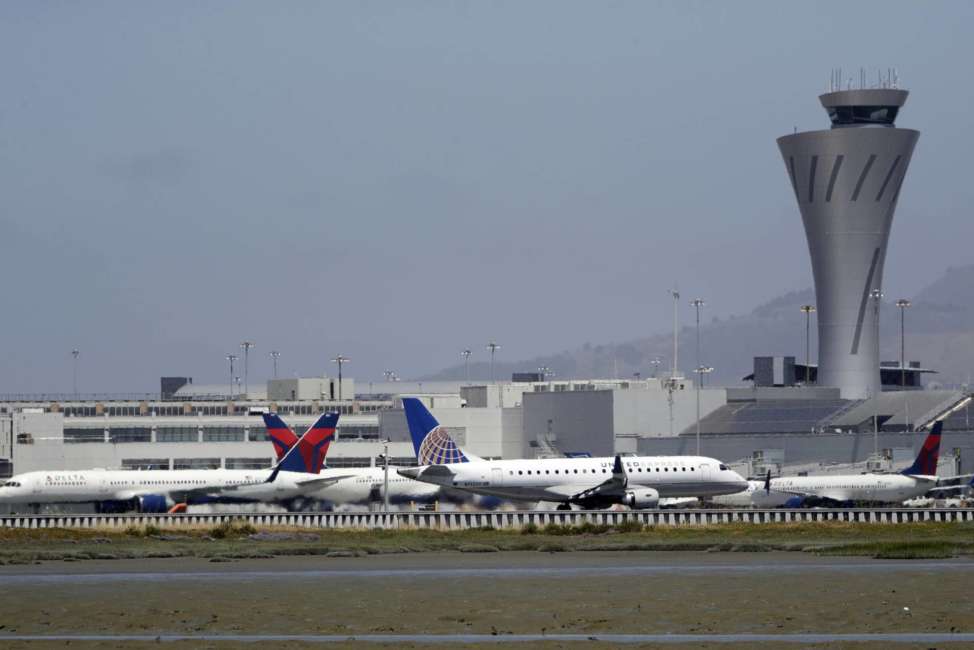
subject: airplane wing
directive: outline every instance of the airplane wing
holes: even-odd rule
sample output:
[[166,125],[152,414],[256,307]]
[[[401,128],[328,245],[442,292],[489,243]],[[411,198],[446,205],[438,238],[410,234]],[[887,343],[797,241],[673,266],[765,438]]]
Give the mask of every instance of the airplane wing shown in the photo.
[[295,484],[300,488],[305,489],[303,488],[315,489],[332,485],[342,480],[353,477],[353,474],[345,474],[336,476],[318,477],[296,481]]
[[974,487],[974,474],[964,474],[945,477],[932,477],[936,479],[936,487],[952,486],[961,487]]
[[574,502],[583,502],[621,496],[628,484],[628,478],[620,456],[617,455],[614,462],[612,476],[603,482],[593,487],[569,496],[568,500]]

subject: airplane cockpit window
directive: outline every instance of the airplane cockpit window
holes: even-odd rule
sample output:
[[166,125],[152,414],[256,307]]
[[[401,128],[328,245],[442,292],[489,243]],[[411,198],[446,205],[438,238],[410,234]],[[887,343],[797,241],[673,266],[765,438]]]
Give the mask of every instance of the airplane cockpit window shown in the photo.
[[21,487],[21,483],[14,481],[9,481],[5,483],[3,483],[1,487]]
[[723,464],[720,464],[719,467],[720,471],[727,471],[730,469],[727,465]]

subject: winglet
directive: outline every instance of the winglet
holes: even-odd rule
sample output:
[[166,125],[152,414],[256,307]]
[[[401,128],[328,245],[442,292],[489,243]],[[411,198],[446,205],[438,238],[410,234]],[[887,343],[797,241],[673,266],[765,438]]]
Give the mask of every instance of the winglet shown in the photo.
[[910,476],[911,475],[934,476],[936,475],[940,449],[942,429],[943,424],[942,420],[937,420],[934,424],[921,449],[913,464],[908,468],[903,470],[902,474]]

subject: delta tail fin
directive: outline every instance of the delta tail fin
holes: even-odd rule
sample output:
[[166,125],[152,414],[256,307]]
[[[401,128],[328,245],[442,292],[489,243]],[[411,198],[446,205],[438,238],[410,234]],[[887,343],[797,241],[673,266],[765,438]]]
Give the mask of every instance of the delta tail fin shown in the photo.
[[262,416],[264,421],[268,436],[273,444],[277,460],[280,461],[286,454],[297,442],[298,438],[294,433],[277,413],[264,413]]
[[934,424],[921,449],[913,464],[908,468],[903,470],[902,474],[907,475],[935,476],[936,475],[941,443],[942,421],[938,420]]
[[422,465],[439,465],[483,460],[466,452],[460,448],[419,399],[405,396],[402,401],[418,464]]
[[317,420],[296,442],[290,451],[284,455],[278,465],[279,470],[313,474],[318,474],[322,468],[330,444],[334,439],[339,417],[339,413],[324,413]]

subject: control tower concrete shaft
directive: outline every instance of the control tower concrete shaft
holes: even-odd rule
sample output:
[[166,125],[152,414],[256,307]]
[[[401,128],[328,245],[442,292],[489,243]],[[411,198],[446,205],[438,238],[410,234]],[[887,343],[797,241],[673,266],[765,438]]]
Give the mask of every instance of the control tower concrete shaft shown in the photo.
[[830,130],[802,132],[777,139],[801,212],[809,248],[816,291],[819,346],[818,385],[839,387],[843,399],[863,399],[880,392],[878,324],[883,270],[894,211],[919,132],[895,127],[896,114],[906,100],[908,91],[891,88],[832,91],[819,97],[833,124]]

